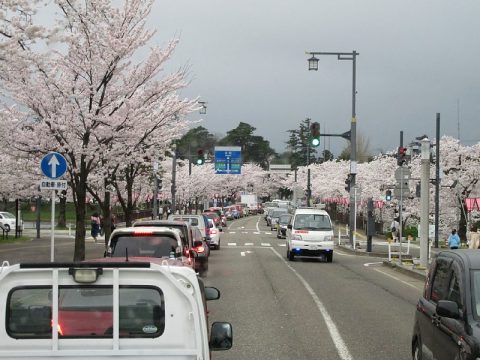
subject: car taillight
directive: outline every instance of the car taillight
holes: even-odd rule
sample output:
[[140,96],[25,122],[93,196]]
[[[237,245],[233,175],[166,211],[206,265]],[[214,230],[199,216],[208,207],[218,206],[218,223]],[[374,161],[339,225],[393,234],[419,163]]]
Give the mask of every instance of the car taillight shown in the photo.
[[203,253],[205,252],[205,248],[202,246],[200,246],[193,249],[198,253]]
[[153,232],[152,231],[136,230],[133,232],[133,236],[149,236],[153,235]]
[[217,230],[213,229],[210,229],[210,233],[208,234],[213,234],[213,235],[217,234]]
[[[59,335],[63,336],[64,334],[63,335],[63,330],[60,324],[58,322],[57,327],[57,331]],[[51,327],[53,327],[53,320],[51,320]]]

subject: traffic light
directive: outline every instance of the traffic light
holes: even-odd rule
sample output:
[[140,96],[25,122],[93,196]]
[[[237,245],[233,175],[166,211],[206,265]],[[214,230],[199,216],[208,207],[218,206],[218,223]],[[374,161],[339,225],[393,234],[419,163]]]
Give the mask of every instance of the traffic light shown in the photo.
[[347,193],[350,193],[350,187],[351,181],[350,174],[345,181],[346,186],[345,187],[345,191],[346,189]]
[[403,164],[407,163],[407,148],[405,147],[398,147],[397,158],[397,162],[398,166],[402,166]]
[[386,193],[386,201],[391,201],[392,199],[392,192],[391,190],[387,190]]
[[317,122],[315,122],[310,125],[310,145],[313,147],[318,147],[320,144],[320,124]]
[[196,164],[199,165],[203,165],[205,162],[205,158],[203,149],[198,149],[197,154]]

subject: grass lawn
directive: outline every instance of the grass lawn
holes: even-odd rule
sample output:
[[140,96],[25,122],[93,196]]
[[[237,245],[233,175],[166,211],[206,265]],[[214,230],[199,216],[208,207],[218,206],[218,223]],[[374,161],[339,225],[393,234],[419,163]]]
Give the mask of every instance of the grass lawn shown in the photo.
[[30,240],[33,238],[30,236],[22,236],[15,238],[15,235],[13,234],[7,237],[3,238],[0,235],[0,244],[8,243],[12,243],[26,241]]

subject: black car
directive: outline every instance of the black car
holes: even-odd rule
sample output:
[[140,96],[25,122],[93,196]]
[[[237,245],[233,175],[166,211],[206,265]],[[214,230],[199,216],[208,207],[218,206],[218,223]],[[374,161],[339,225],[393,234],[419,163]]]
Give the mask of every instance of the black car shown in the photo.
[[480,250],[451,250],[440,252],[431,264],[423,293],[417,304],[412,342],[412,359],[417,360],[435,359],[440,360],[475,360],[480,358]]

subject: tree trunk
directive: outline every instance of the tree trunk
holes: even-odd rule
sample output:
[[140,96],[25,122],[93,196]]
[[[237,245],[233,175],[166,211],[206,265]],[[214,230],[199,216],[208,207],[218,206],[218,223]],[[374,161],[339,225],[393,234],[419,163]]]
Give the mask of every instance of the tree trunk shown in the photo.
[[58,227],[61,228],[65,228],[66,226],[66,192],[64,191],[62,191],[62,193],[60,197],[59,209],[58,222]]
[[457,232],[461,240],[462,239],[466,239],[466,234],[468,230],[467,227],[467,219],[465,218],[465,214],[468,214],[467,209],[463,201],[459,206],[460,210],[460,216],[459,227]]
[[85,227],[86,205],[86,187],[87,173],[86,166],[82,158],[79,173],[72,181],[72,190],[75,194],[76,227],[75,238],[75,245],[73,261],[81,261],[85,260],[85,237],[86,231]]

